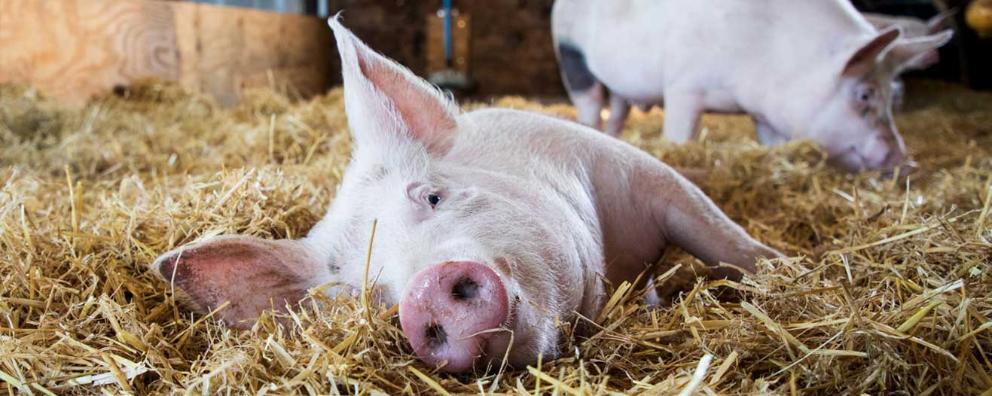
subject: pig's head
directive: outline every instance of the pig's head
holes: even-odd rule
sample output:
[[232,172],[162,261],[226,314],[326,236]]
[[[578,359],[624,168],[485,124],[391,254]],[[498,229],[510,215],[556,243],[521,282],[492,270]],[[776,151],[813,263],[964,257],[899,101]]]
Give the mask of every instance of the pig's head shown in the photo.
[[309,237],[330,248],[330,259],[354,270],[363,268],[372,220],[378,220],[370,266],[378,295],[387,302],[398,302],[401,328],[420,360],[454,373],[501,362],[505,355],[511,365],[531,363],[539,354],[552,355],[557,344],[556,316],[567,315],[581,298],[583,274],[579,271],[572,243],[560,230],[563,209],[543,188],[464,165],[472,149],[457,149],[457,142],[478,127],[460,116],[457,106],[430,84],[370,49],[334,19],[330,21],[342,59],[345,105],[354,144],[352,158],[327,217],[311,233]]
[[305,297],[307,288],[334,283],[354,292],[362,287],[373,222],[378,221],[367,273],[375,297],[385,304],[398,303],[401,329],[421,361],[451,373],[500,364],[504,356],[511,365],[531,364],[539,355],[554,356],[559,334],[555,321],[573,313],[582,299],[586,276],[579,267],[575,238],[560,230],[566,208],[543,188],[461,165],[450,156],[466,157],[465,151],[455,155],[458,140],[478,127],[460,116],[455,104],[422,79],[367,47],[334,19],[330,21],[342,59],[345,106],[353,141],[352,157],[328,214],[304,239],[271,241],[245,236],[220,237],[180,248],[161,256],[153,266],[160,275],[190,298],[193,306],[239,328],[251,325],[264,308],[282,308]]
[[806,94],[811,95],[816,106],[797,113],[808,114],[796,129],[806,131],[804,136],[817,142],[830,156],[831,162],[849,171],[858,171],[875,169],[890,170],[904,163],[906,156],[905,145],[893,121],[892,108],[894,80],[903,70],[919,61],[919,57],[924,56],[950,39],[951,33],[947,32],[909,39],[900,39],[900,29],[893,27],[875,35],[859,46],[852,52],[844,52],[838,62],[824,64],[825,73],[814,77],[818,82],[817,87],[806,90]]

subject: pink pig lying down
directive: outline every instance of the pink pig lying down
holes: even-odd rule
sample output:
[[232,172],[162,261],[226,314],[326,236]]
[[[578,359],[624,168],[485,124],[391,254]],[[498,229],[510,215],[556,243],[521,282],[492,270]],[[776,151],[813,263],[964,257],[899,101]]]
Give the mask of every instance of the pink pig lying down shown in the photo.
[[615,285],[636,278],[671,245],[679,246],[712,267],[711,276],[740,279],[737,268],[752,272],[759,257],[776,258],[781,254],[750,237],[694,185],[658,160],[632,146],[575,123],[527,112],[504,109],[486,109],[462,114],[451,100],[404,68],[367,47],[335,19],[330,21],[342,60],[345,107],[355,147],[330,211],[304,238],[297,240],[268,240],[247,236],[226,236],[191,244],[161,255],[153,265],[155,271],[187,295],[195,309],[205,313],[229,302],[216,316],[232,327],[250,327],[262,310],[298,303],[312,287],[332,283],[342,285],[326,293],[354,293],[361,288],[373,220],[378,223],[369,270],[382,303],[399,305],[400,325],[414,352],[424,362],[448,372],[462,372],[506,359],[517,368],[557,354],[559,335],[555,318],[596,317],[608,292],[604,279]]

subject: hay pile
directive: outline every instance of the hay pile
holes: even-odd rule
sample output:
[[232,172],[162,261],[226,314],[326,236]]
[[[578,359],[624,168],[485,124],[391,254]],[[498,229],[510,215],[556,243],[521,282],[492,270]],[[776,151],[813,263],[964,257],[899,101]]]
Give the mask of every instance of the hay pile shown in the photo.
[[[992,97],[937,83],[910,86],[910,109],[898,119],[920,168],[908,182],[844,174],[824,166],[822,153],[802,142],[768,150],[755,144],[751,124],[741,116],[706,116],[704,141],[677,148],[659,140],[661,113],[634,114],[624,138],[674,165],[710,169],[702,187],[754,236],[796,257],[779,262],[762,262],[761,273],[738,284],[693,279],[694,260],[682,253],[670,257],[676,271],[661,273],[665,290],[683,290],[670,308],[652,309],[639,306],[635,292],[621,287],[602,316],[601,331],[586,341],[568,341],[561,359],[516,371],[464,377],[438,375],[414,360],[398,329],[394,307],[374,307],[370,316],[358,301],[311,296],[326,308],[295,313],[286,329],[266,315],[252,331],[234,332],[176,306],[165,285],[145,269],[159,253],[202,236],[244,232],[270,238],[300,237],[321,217],[333,196],[350,148],[339,89],[309,102],[294,103],[277,94],[258,92],[230,111],[169,85],[147,84],[94,100],[83,109],[62,109],[27,87],[0,86],[0,388],[9,393],[57,394],[202,392],[299,393],[544,393],[571,394],[622,393],[675,394],[689,387],[700,393],[929,394],[988,393],[992,385],[992,213]],[[515,97],[497,102],[572,117],[569,106],[543,106]]]

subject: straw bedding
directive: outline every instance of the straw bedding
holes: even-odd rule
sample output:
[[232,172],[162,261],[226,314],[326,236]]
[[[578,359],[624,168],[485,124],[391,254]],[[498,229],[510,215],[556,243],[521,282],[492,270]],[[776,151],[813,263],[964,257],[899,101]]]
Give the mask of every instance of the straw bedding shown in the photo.
[[[368,307],[349,297],[332,301],[313,291],[301,310],[280,321],[266,314],[252,331],[232,331],[177,304],[168,287],[145,268],[162,251],[203,237],[225,233],[247,233],[269,238],[300,237],[321,217],[330,202],[351,148],[339,90],[306,102],[270,92],[254,92],[235,109],[220,109],[209,100],[172,86],[148,82],[94,100],[82,109],[63,108],[25,87],[0,85],[0,393],[49,394],[213,392],[252,393],[496,393],[793,394],[988,394],[992,384],[992,213],[992,96],[937,82],[910,85],[908,109],[897,118],[919,167],[908,180],[844,174],[825,166],[822,153],[805,141],[770,149],[756,145],[748,119],[740,116],[706,116],[703,141],[675,147],[660,139],[661,112],[635,113],[623,138],[672,164],[709,171],[699,183],[727,213],[757,237],[793,257],[759,264],[760,273],[739,283],[706,281],[693,275],[701,266],[685,253],[672,254],[656,274],[672,305],[653,309],[642,305],[638,289],[619,285],[589,339],[571,339],[562,345],[563,358],[529,367],[457,377],[440,375],[416,361],[399,333],[395,307]],[[504,97],[495,103],[573,117],[573,108]]]

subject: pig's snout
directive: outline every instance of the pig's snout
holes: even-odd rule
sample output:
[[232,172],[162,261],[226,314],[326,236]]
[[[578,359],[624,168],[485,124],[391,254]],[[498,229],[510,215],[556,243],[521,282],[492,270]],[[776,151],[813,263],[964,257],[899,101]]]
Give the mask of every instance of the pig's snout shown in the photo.
[[867,167],[873,169],[891,170],[901,165],[906,159],[906,151],[905,146],[900,137],[896,134],[880,134],[869,139],[863,148],[863,157],[866,161]]
[[905,163],[907,158],[905,146],[901,138],[897,133],[889,134],[876,133],[867,137],[856,145],[848,147],[846,151],[836,154],[832,157],[831,162],[849,171],[856,172],[867,170],[874,170],[891,171]]
[[462,261],[444,263],[431,266],[416,274],[407,293],[400,302],[399,313],[402,330],[418,357],[427,364],[434,366],[447,362],[441,369],[448,372],[461,372],[471,369],[474,363],[485,351],[487,342],[507,319],[509,314],[507,291],[498,274],[488,266],[475,262]]

